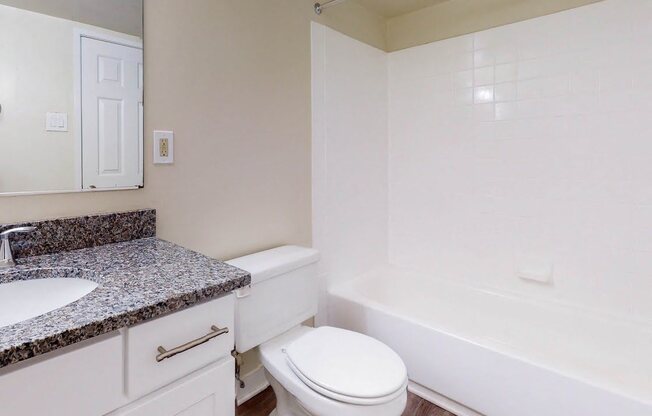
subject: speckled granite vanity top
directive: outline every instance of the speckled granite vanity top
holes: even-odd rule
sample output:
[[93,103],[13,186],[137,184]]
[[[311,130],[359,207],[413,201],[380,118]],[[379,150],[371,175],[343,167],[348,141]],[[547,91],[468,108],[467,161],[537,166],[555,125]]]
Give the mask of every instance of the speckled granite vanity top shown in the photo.
[[211,298],[215,298],[250,283],[250,275],[244,271],[155,237],[147,237],[75,250],[37,256],[20,258],[16,267],[0,270],[0,283],[22,279],[42,278],[44,268],[53,268],[46,274],[56,277],[82,277],[96,282],[99,286],[87,295],[64,307],[22,322],[0,328],[0,368],[72,344],[181,309]]

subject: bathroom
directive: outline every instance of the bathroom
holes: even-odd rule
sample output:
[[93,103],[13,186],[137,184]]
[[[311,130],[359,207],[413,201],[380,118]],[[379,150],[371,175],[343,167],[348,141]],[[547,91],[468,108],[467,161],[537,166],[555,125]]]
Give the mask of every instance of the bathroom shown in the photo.
[[0,415],[383,416],[563,416],[652,416],[652,185],[652,123],[652,1],[646,0],[339,0],[316,3],[312,0],[0,0]]

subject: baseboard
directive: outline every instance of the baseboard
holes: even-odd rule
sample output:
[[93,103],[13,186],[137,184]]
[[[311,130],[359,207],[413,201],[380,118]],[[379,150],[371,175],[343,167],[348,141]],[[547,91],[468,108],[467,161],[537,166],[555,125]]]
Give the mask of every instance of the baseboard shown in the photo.
[[242,404],[267,388],[269,384],[265,376],[264,368],[261,364],[259,367],[241,376],[242,381],[245,383],[245,388],[240,388],[239,384],[236,380],[236,398],[238,406]]
[[483,415],[459,403],[440,394],[414,382],[410,381],[408,385],[408,391],[458,416],[483,416]]

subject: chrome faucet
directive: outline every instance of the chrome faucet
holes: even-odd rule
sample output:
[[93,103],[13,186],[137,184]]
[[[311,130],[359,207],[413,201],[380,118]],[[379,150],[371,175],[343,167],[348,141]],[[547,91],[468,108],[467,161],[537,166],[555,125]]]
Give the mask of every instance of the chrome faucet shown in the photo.
[[11,267],[15,266],[15,262],[13,256],[9,237],[15,233],[27,233],[36,230],[37,227],[27,226],[23,227],[13,228],[0,233],[0,269]]

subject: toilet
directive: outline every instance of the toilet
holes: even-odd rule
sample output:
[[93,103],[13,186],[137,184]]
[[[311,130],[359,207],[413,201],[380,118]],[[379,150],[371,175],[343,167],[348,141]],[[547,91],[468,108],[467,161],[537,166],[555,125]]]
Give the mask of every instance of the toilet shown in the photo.
[[251,273],[251,285],[236,291],[235,332],[235,348],[238,353],[243,353],[257,346],[266,376],[276,395],[277,407],[271,415],[283,416],[400,416],[406,406],[408,381],[406,367],[398,355],[386,345],[366,335],[338,328],[328,327],[312,328],[301,324],[316,315],[319,287],[317,263],[320,255],[316,250],[294,246],[284,246],[231,260],[226,262]]

